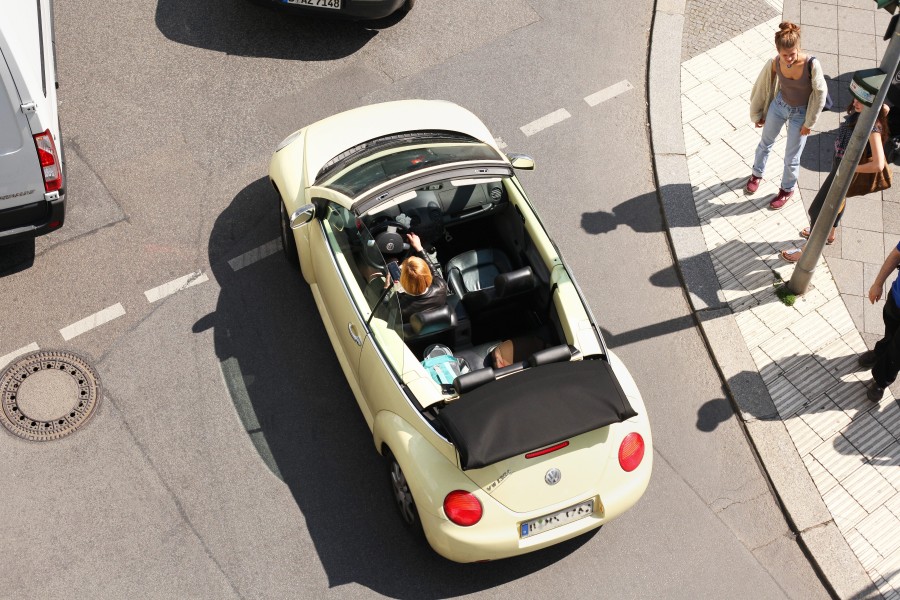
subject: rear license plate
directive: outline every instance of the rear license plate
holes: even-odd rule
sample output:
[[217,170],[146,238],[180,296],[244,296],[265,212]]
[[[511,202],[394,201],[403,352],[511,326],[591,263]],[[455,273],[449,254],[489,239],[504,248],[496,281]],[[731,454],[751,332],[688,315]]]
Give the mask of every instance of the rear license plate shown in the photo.
[[591,499],[560,511],[521,523],[520,528],[520,538],[524,538],[559,527],[568,523],[576,521],[591,515],[594,511],[594,499]]
[[333,9],[341,9],[342,0],[282,0],[284,3],[289,4],[299,5],[322,8]]

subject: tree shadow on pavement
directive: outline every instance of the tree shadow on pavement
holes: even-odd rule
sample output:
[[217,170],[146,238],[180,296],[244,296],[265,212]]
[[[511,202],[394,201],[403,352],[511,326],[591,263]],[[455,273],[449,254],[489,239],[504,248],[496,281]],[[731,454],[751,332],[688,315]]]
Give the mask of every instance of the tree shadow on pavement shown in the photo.
[[[215,221],[209,243],[209,261],[221,289],[215,312],[195,323],[195,331],[214,328],[215,351],[223,368],[235,408],[257,450],[270,469],[287,485],[303,516],[305,526],[332,588],[354,581],[390,598],[444,598],[479,592],[534,573],[562,559],[593,538],[593,533],[538,552],[490,564],[458,565],[442,558],[406,530],[392,500],[387,470],[372,442],[372,437],[334,353],[311,292],[300,273],[279,253],[235,272],[228,260],[278,239],[279,224],[278,201],[266,177],[245,187]],[[292,546],[303,546],[302,540],[290,540]]]
[[391,17],[382,21],[367,22],[311,17],[281,12],[243,0],[158,0],[155,19],[157,27],[166,38],[182,44],[232,55],[307,61],[325,61],[338,59],[351,55],[367,44],[377,33],[377,27],[383,27],[399,17]]

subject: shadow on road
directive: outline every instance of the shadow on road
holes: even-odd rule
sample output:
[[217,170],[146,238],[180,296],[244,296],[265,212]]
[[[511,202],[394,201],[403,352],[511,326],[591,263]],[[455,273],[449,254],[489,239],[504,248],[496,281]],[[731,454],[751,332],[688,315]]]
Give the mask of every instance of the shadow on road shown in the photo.
[[36,243],[34,239],[30,239],[14,244],[4,245],[0,246],[0,277],[11,275],[23,271],[32,267],[34,263]]
[[367,44],[378,33],[378,29],[389,26],[401,19],[403,15],[390,17],[378,21],[362,22],[311,17],[286,13],[253,4],[248,0],[158,0],[156,12],[156,26],[166,38],[179,43],[232,55],[306,61],[323,61],[339,59],[351,55]]
[[477,592],[535,573],[575,551],[595,534],[590,534],[546,550],[489,565],[458,565],[440,557],[406,531],[391,497],[386,467],[375,449],[371,435],[336,358],[309,287],[280,253],[235,272],[227,260],[275,239],[278,233],[277,199],[265,177],[245,187],[216,220],[209,243],[209,260],[221,290],[215,312],[200,319],[194,326],[195,332],[214,328],[215,351],[224,371],[233,401],[247,431],[267,465],[288,486],[305,520],[305,526],[332,587],[354,582],[393,598],[445,598]]

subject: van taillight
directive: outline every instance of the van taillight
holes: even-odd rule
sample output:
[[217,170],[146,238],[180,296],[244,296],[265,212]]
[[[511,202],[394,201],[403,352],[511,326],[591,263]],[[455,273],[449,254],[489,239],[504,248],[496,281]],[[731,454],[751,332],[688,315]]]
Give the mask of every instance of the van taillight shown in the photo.
[[46,192],[50,192],[57,191],[63,187],[62,175],[60,163],[53,138],[49,130],[44,133],[33,135],[43,176]]

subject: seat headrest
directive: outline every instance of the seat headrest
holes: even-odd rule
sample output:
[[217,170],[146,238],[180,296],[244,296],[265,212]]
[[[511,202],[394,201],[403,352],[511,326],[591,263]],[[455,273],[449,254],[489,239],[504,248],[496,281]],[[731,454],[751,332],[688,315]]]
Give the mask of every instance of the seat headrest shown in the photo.
[[494,286],[497,297],[506,297],[530,291],[534,288],[534,277],[530,265],[516,270],[500,274],[495,277]]
[[562,362],[569,361],[572,356],[571,348],[567,345],[559,345],[537,351],[526,360],[528,366],[533,367],[556,362]]
[[495,380],[495,374],[493,368],[487,367],[468,372],[460,375],[455,378],[453,382],[453,387],[458,394],[462,394],[475,388]]
[[456,326],[456,318],[455,313],[448,304],[441,307],[418,312],[410,316],[409,323],[413,333],[417,335],[425,335],[442,331]]

